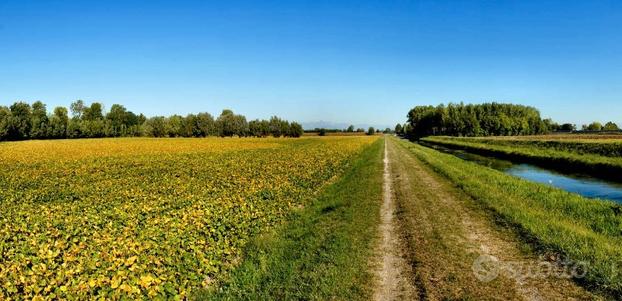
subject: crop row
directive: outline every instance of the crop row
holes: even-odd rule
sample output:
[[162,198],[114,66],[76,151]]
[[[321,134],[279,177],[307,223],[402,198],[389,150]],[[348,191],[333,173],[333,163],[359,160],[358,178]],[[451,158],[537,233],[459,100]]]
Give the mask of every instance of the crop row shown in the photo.
[[285,215],[308,203],[317,190],[343,171],[350,159],[377,138],[371,137],[282,139],[112,139],[57,141],[30,141],[0,144],[0,178],[0,299],[13,298],[107,299],[138,298],[162,299],[187,297],[198,288],[207,286],[235,266],[240,259],[240,251],[251,237],[279,223]]

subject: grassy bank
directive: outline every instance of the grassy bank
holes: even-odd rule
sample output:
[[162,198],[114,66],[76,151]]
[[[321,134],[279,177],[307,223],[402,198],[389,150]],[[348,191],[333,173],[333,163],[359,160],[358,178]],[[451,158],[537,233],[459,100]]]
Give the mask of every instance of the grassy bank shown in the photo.
[[402,141],[401,143],[414,153],[418,158],[449,179],[468,194],[485,206],[491,209],[505,221],[516,227],[526,240],[532,242],[547,251],[552,251],[567,257],[575,262],[586,262],[588,269],[585,277],[578,280],[595,290],[614,295],[622,293],[622,275],[618,272],[622,262],[622,207],[611,202],[592,200],[551,187],[519,179],[502,173],[413,143]]
[[587,154],[598,155],[608,157],[617,157],[622,155],[622,142],[620,139],[608,138],[603,138],[599,139],[595,138],[586,138],[576,137],[573,139],[568,138],[564,139],[556,139],[552,136],[521,136],[517,137],[507,136],[500,136],[498,137],[473,138],[455,137],[449,138],[456,140],[470,142],[475,142],[493,145],[510,146],[535,147],[539,149],[543,149],[575,153],[578,154]]
[[377,225],[379,221],[379,208],[382,197],[382,161],[383,139],[379,139],[369,147],[353,162],[350,170],[341,178],[327,188],[312,205],[293,214],[285,225],[275,231],[257,238],[245,250],[245,260],[231,273],[229,278],[197,296],[199,300],[360,300],[370,299],[373,277],[370,273],[369,263],[377,233]]
[[594,176],[613,180],[622,181],[622,159],[618,154],[622,154],[622,146],[617,142],[593,142],[571,141],[559,141],[511,139],[471,138],[441,137],[426,137],[422,141],[452,148],[457,148],[484,155],[488,155],[513,160],[518,160],[543,166],[563,171],[588,173]]

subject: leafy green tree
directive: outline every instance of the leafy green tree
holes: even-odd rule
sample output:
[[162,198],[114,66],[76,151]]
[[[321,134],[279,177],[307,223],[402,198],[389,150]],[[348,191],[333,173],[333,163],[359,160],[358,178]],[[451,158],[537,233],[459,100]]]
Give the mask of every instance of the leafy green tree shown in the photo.
[[70,138],[79,138],[84,137],[84,136],[81,130],[81,125],[82,121],[74,117],[69,120],[69,122],[67,128],[67,137]]
[[409,138],[417,138],[425,136],[434,135],[470,136],[527,135],[545,133],[558,126],[551,120],[542,120],[538,111],[534,108],[520,105],[492,103],[476,104],[450,104],[446,106],[440,105],[436,107],[430,106],[416,106],[408,112]]
[[270,134],[274,137],[280,137],[287,134],[289,130],[289,124],[288,122],[283,120],[276,116],[272,116],[269,121],[269,128]]
[[565,123],[561,125],[560,128],[561,131],[575,131],[576,129],[576,125],[568,123]]
[[86,108],[84,103],[83,100],[76,100],[75,102],[71,103],[70,108],[73,118],[80,119],[82,119],[82,115],[83,115]]
[[106,119],[110,121],[112,130],[112,136],[125,136],[127,128],[130,126],[130,117],[131,117],[128,113],[127,109],[123,106],[118,104],[114,104],[110,107],[110,111],[106,115]]
[[166,118],[162,116],[158,116],[150,118],[145,122],[145,130],[147,135],[153,137],[165,137],[167,136],[169,132],[168,133]]
[[394,130],[397,135],[401,135],[403,134],[402,132],[403,128],[401,124],[397,123],[394,129]]
[[590,124],[585,128],[588,131],[601,131],[603,128],[602,124],[599,122],[594,122]]
[[289,127],[288,136],[291,137],[297,138],[302,136],[304,133],[304,131],[302,125],[296,122],[292,122]]
[[7,140],[9,137],[9,129],[11,116],[11,112],[9,108],[5,106],[0,106],[0,141]]
[[15,140],[35,138],[41,139],[56,138],[80,138],[103,137],[136,136],[171,137],[204,137],[214,135],[244,137],[250,135],[261,137],[273,134],[277,136],[300,137],[304,131],[299,123],[291,123],[275,116],[269,120],[255,120],[248,123],[244,115],[236,115],[230,110],[224,110],[216,121],[209,113],[189,114],[185,117],[174,115],[168,117],[158,116],[148,119],[142,114],[137,115],[130,111],[120,104],[113,104],[109,112],[104,115],[103,104],[95,102],[86,107],[82,100],[78,100],[70,105],[72,116],[69,120],[68,111],[65,107],[56,107],[51,115],[47,115],[45,103],[38,101],[31,106],[23,102],[17,102],[10,107],[0,107],[0,140]]
[[103,106],[102,104],[97,102],[93,102],[91,105],[83,110],[82,119],[83,120],[90,121],[101,120],[104,118],[103,113]]
[[17,140],[28,139],[31,129],[31,107],[27,103],[23,102],[16,102],[10,107],[11,115],[9,122],[9,127],[8,136],[10,140]]
[[350,125],[346,130],[346,132],[354,132],[355,127],[353,126],[355,125]]
[[168,118],[167,118],[166,122],[167,136],[170,137],[179,137],[183,136],[183,127],[184,119],[182,116],[178,115],[173,115]]
[[375,134],[375,130],[374,127],[369,127],[367,131],[367,135],[373,135]]
[[193,131],[195,136],[200,137],[206,137],[212,135],[216,135],[216,128],[214,119],[212,115],[208,113],[200,113],[196,115],[194,127]]
[[37,101],[32,104],[31,117],[31,125],[29,137],[32,139],[45,139],[47,136],[48,118],[47,116],[46,105],[39,101]]
[[61,107],[56,107],[52,115],[49,120],[48,135],[49,138],[54,138],[58,139],[67,137],[67,130],[69,121],[67,108]]
[[611,122],[607,122],[603,127],[603,131],[619,131],[619,128],[617,124],[610,121]]
[[218,135],[222,137],[231,137],[235,135],[242,137],[246,136],[248,132],[248,124],[245,117],[241,115],[235,115],[232,110],[224,109],[216,121],[216,127],[218,131]]

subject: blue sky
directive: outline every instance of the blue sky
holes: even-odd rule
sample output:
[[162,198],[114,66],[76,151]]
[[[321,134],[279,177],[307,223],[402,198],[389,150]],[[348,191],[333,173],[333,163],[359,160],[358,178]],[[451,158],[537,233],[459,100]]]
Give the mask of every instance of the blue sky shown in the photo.
[[561,122],[585,123],[594,120],[622,122],[622,1],[298,1],[25,1],[1,0],[0,5],[0,104],[6,105],[18,100],[42,100],[51,108],[57,105],[68,106],[72,100],[100,101],[106,104],[121,103],[133,111],[153,115],[207,111],[217,115],[222,108],[230,108],[251,118],[265,118],[275,114],[291,120],[381,125],[391,125],[404,120],[408,109],[416,105],[446,102],[474,102],[494,101],[527,104],[539,108],[543,114]]

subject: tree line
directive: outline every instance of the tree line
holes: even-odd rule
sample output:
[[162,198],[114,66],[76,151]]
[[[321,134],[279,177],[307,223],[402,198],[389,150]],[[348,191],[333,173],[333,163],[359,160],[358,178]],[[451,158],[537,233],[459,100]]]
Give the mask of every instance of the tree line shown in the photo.
[[303,128],[299,123],[286,121],[274,115],[268,121],[259,119],[247,121],[245,116],[237,114],[230,110],[226,109],[215,119],[210,113],[189,114],[185,116],[176,115],[168,116],[157,116],[149,118],[142,114],[135,114],[119,104],[113,104],[108,112],[104,112],[104,106],[96,101],[87,106],[81,99],[72,103],[69,108],[58,106],[49,114],[44,103],[37,101],[31,105],[25,102],[16,102],[10,106],[0,106],[0,141],[11,140],[42,139],[121,137],[134,137],[138,136],[157,137],[203,137],[212,136],[229,137],[234,136],[245,137],[249,136],[260,137],[272,136],[277,137],[300,137],[303,133]]
[[532,135],[546,133],[552,129],[554,123],[549,119],[542,119],[538,110],[532,107],[522,105],[495,103],[473,104],[456,104],[451,103],[447,105],[441,104],[437,106],[416,106],[407,113],[408,121],[406,125],[399,127],[399,131],[413,138],[435,135],[462,136],[498,136],[521,135]]
[[[433,106],[417,106],[410,110],[407,116],[408,120],[405,124],[397,124],[393,130],[396,134],[415,139],[426,136],[435,135],[462,136],[504,136],[544,134],[554,132],[574,132],[578,130],[576,125],[569,123],[559,124],[550,119],[542,119],[538,110],[532,107],[522,105],[495,103],[479,104],[453,104]],[[593,132],[604,131],[621,131],[616,123],[610,121],[604,124],[598,122],[582,125],[581,131]]]
[[374,127],[370,127],[366,130],[363,128],[357,128],[355,131],[354,125],[351,125],[345,129],[341,129],[335,128],[331,129],[325,128],[315,128],[311,130],[305,130],[305,132],[310,133],[318,133],[319,136],[324,136],[328,133],[359,133],[367,135],[373,135],[381,133],[387,134],[394,133],[390,128],[386,128],[382,131],[379,129],[375,129]]

